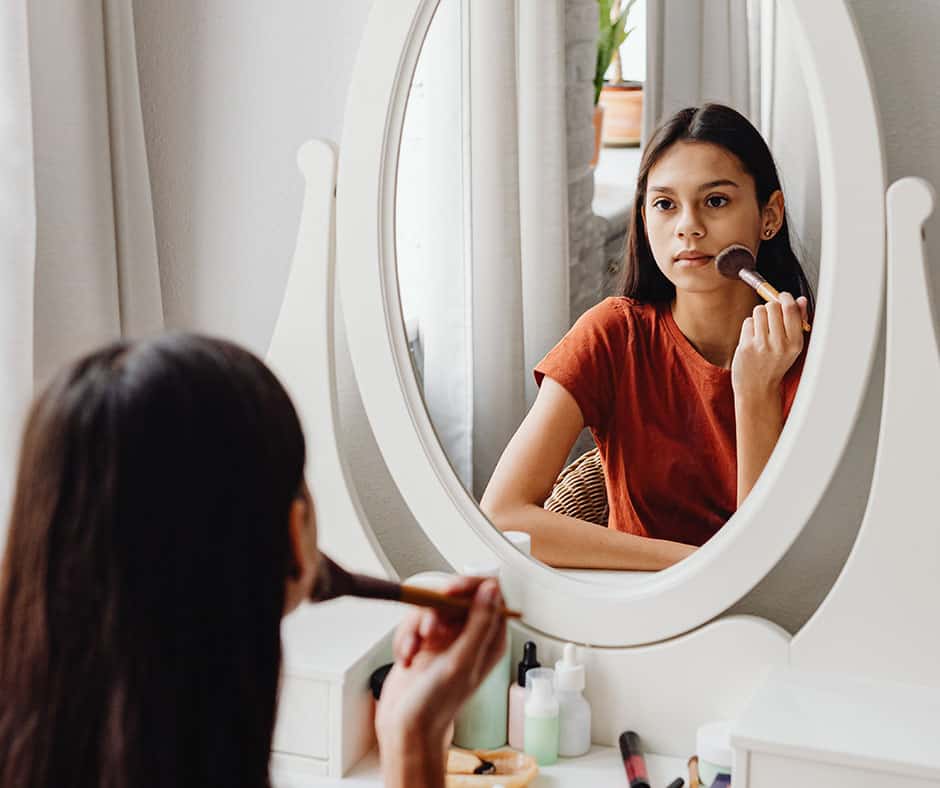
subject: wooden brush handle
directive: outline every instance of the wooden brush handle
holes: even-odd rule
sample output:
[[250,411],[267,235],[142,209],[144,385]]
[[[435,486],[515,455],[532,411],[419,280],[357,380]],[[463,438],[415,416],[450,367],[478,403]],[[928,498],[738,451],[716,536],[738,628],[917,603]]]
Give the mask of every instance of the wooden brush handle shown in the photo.
[[[752,270],[746,269],[742,269],[739,273],[740,278],[756,290],[756,292],[768,302],[775,302],[780,303],[780,293],[768,282],[761,276]],[[811,326],[806,320],[801,320],[804,332],[811,332]]]
[[[426,588],[402,585],[401,590],[400,601],[405,603],[453,612],[467,612],[472,606],[472,599],[448,596]],[[520,618],[522,613],[502,607],[499,613],[508,618]]]

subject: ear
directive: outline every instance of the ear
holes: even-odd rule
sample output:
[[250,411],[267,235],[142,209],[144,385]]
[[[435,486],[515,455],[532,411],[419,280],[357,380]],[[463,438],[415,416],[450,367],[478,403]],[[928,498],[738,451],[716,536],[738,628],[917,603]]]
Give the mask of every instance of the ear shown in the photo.
[[309,569],[308,565],[309,557],[305,548],[306,541],[304,533],[307,514],[307,501],[297,497],[292,503],[289,511],[288,526],[289,545],[291,553],[290,557],[291,571],[290,575],[292,579],[299,580]]
[[772,193],[762,211],[762,219],[760,235],[761,240],[766,241],[774,237],[783,225],[785,214],[785,206],[784,197],[782,191],[778,189]]
[[312,501],[304,487],[304,494],[294,499],[290,507],[288,517],[288,538],[290,554],[290,571],[285,583],[285,614],[297,607],[302,601],[309,598],[315,583],[319,558],[319,554],[316,545],[316,533],[315,518]]

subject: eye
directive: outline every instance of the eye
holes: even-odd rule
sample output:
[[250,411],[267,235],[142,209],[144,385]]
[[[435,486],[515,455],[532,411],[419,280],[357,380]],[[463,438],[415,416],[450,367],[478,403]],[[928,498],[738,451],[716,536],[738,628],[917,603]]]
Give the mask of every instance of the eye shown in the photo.
[[657,209],[662,211],[669,210],[673,205],[672,201],[665,197],[661,197],[653,200],[652,206]]
[[727,197],[720,195],[710,195],[706,200],[707,207],[716,208],[721,208],[728,204],[729,200]]

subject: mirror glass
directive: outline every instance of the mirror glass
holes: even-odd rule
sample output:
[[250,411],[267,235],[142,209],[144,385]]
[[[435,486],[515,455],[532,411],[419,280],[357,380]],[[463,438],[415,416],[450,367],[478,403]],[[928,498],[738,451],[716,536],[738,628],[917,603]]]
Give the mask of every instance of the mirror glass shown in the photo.
[[[569,25],[563,47],[546,46],[536,20],[476,16],[467,0],[441,0],[424,44],[409,95],[399,159],[396,211],[396,250],[401,306],[414,370],[439,441],[467,491],[499,527],[533,529],[535,557],[578,577],[601,582],[634,583],[684,557],[724,526],[770,455],[795,393],[810,334],[794,328],[800,313],[751,312],[762,300],[747,283],[718,275],[716,254],[734,242],[757,252],[757,268],[774,287],[797,294],[801,276],[817,300],[820,201],[816,143],[802,75],[785,20],[762,11],[768,4],[746,3],[730,14],[723,4],[694,3],[696,14],[680,13],[675,4],[613,3],[612,35],[620,12],[629,33],[605,73],[608,80],[594,109],[597,47]],[[634,207],[643,147],[679,109],[709,102],[732,108],[696,116],[713,141],[667,143],[654,158],[639,214]],[[552,106],[562,108],[561,141],[552,138]],[[531,239],[546,240],[555,260],[543,259]],[[637,245],[628,244],[631,222],[642,219]],[[765,146],[776,165],[777,183],[761,154]],[[592,162],[596,122],[601,123],[597,163]],[[538,92],[555,89],[558,103],[542,102]],[[516,40],[515,63],[504,43]],[[537,387],[535,369],[551,381]]]

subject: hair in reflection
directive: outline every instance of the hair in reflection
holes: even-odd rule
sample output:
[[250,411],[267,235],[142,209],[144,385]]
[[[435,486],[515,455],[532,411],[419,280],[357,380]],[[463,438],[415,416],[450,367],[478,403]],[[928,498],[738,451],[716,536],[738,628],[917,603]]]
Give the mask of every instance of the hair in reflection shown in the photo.
[[[709,103],[697,108],[693,107],[681,110],[666,121],[654,132],[645,149],[640,164],[627,245],[621,294],[641,302],[652,303],[671,301],[675,296],[675,287],[659,269],[649,246],[643,213],[649,174],[652,168],[673,145],[679,142],[698,142],[716,145],[734,155],[754,180],[759,207],[764,208],[773,193],[782,188],[772,154],[760,133],[745,117],[730,107]],[[782,226],[773,238],[760,243],[757,258],[757,270],[778,289],[807,298],[809,314],[813,314],[814,298],[802,267],[791,246],[788,221],[785,214]]]
[[34,402],[25,429],[0,589],[0,787],[144,788],[266,785],[280,661],[280,626],[287,574],[291,571],[288,512],[301,484],[306,449],[298,418],[284,389],[259,359],[229,343],[191,335],[173,335],[142,343],[117,343],[82,359],[61,373]]

